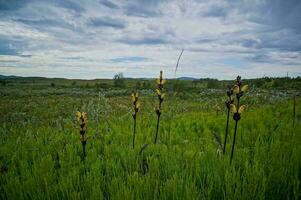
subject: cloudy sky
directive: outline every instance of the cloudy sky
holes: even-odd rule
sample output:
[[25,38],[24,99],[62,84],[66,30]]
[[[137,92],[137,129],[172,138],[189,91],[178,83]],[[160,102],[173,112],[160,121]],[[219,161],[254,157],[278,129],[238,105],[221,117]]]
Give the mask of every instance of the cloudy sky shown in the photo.
[[247,78],[267,76],[285,76],[288,72],[289,76],[301,76],[301,0],[214,0],[210,1],[198,0],[0,0],[0,74],[7,75],[36,76],[78,78],[112,78],[115,73],[122,72],[127,77],[152,77],[157,76],[161,68],[169,78],[175,77],[174,71],[178,56],[183,48],[185,49],[176,76],[209,77],[223,79],[232,79],[238,74]]

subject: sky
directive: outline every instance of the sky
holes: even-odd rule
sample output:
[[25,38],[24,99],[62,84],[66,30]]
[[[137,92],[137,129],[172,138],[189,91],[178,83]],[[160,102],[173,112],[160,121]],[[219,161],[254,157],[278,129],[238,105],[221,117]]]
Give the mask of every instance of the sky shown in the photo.
[[[0,74],[7,75],[56,77],[90,79],[99,78],[111,78],[117,73],[123,73],[125,77],[156,77],[161,69],[167,78],[182,77],[233,79],[239,74],[244,78],[253,78],[267,76],[301,76],[301,0],[295,0],[137,0],[0,0]],[[184,48],[176,75],[175,68],[178,57]]]

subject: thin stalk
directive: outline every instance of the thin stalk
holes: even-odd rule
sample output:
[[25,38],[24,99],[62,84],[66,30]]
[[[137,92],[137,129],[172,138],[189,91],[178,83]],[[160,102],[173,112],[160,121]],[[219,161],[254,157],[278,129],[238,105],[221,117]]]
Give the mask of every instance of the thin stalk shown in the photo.
[[228,107],[227,117],[226,130],[224,142],[223,150],[223,154],[225,154],[226,149],[226,145],[228,134],[229,120],[230,113],[230,109]]
[[159,127],[160,119],[160,115],[158,115],[157,120],[156,133],[154,144],[156,144],[158,135]]
[[134,124],[133,137],[133,144],[132,145],[134,150],[135,146],[135,141],[136,127],[136,117],[134,120]]
[[232,147],[231,151],[230,162],[231,165],[233,157],[234,153],[234,150],[236,138],[237,129],[238,121],[236,121],[235,124],[234,135]]
[[[237,128],[238,124],[238,120],[235,120],[235,125],[234,134],[232,147],[231,152],[230,161],[230,165],[232,162],[233,157],[234,153],[234,150],[236,138]],[[240,98],[237,98],[237,107],[236,107],[238,111],[239,107],[240,101],[239,103]]]
[[82,143],[82,148],[83,146],[82,151],[83,149],[82,159],[84,162],[86,155],[86,147],[85,149],[86,144],[84,143]]

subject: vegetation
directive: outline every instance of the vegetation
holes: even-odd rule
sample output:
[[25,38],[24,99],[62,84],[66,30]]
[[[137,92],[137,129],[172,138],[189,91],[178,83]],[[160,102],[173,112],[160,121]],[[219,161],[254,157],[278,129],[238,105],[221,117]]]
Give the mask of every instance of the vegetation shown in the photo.
[[223,154],[225,154],[227,140],[228,136],[229,122],[230,110],[231,104],[235,103],[234,102],[233,95],[233,88],[230,86],[229,85],[226,91],[226,95],[227,93],[228,98],[226,102],[227,114],[226,126],[226,130],[224,140],[223,150]]
[[86,136],[87,124],[87,114],[85,112],[81,112],[77,111],[76,114],[79,125],[80,135],[80,140],[82,144],[83,153],[82,154],[82,160],[85,160],[86,155],[86,151],[85,149],[88,137]]
[[124,88],[126,87],[123,74],[121,73],[116,74],[113,78],[114,82],[114,85],[115,87]]
[[247,105],[240,105],[240,99],[248,89],[248,85],[246,85],[242,86],[242,83],[241,78],[239,75],[236,80],[236,83],[233,88],[233,92],[236,96],[236,107],[234,104],[230,104],[230,111],[234,113],[233,116],[234,121],[235,119],[235,124],[233,140],[232,146],[231,150],[230,163],[232,163],[236,138],[237,130],[238,123],[241,118],[241,113],[245,110],[246,106]]
[[[165,86],[164,111],[159,129],[160,133],[155,146],[153,143],[156,130],[156,114],[153,110],[158,101],[158,94],[154,93],[157,81],[146,79],[124,79],[125,88],[116,88],[113,80],[76,80],[14,77],[5,79],[6,84],[0,86],[0,199],[300,199],[301,137],[300,78],[278,78],[244,80],[244,84],[249,84],[249,91],[243,94],[243,103],[249,106],[238,124],[234,155],[231,166],[229,160],[234,137],[235,121],[229,123],[228,146],[222,144],[226,134],[225,129],[228,107],[223,105],[229,97],[224,94],[228,85],[233,85],[233,81],[217,81],[216,88],[208,88],[205,83],[192,84],[193,80],[169,80]],[[136,126],[135,145],[132,149],[133,125],[133,102],[128,98],[134,91],[139,93],[139,122]],[[174,83],[178,84],[178,93],[174,93]],[[234,114],[239,111],[236,98]],[[214,108],[217,104],[222,110],[217,113]],[[281,85],[273,86],[279,80],[284,80]],[[136,89],[136,84],[139,80],[141,88]],[[225,156],[221,153],[225,146]],[[262,80],[261,86],[255,85]],[[50,86],[55,83],[55,88]],[[76,111],[81,111],[75,116]]]
[[157,143],[158,133],[159,131],[160,117],[162,113],[162,104],[164,99],[165,93],[163,91],[163,87],[166,81],[166,80],[163,79],[163,73],[161,70],[160,73],[159,79],[157,79],[157,87],[156,91],[158,98],[158,104],[155,110],[156,112],[157,118],[156,133],[154,142],[155,144]]
[[140,104],[139,100],[138,99],[138,93],[134,93],[132,94],[133,110],[133,114],[132,114],[134,122],[133,129],[133,148],[135,148],[135,142],[136,128],[137,114],[139,110]]

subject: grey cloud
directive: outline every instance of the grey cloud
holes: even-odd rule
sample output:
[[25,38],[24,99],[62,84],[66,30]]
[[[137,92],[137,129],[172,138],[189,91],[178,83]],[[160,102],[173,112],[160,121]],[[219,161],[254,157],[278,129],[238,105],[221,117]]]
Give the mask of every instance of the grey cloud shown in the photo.
[[[99,0],[90,4],[93,1],[61,0],[0,0],[0,55],[27,56],[29,62],[31,54],[42,53],[57,66],[66,64],[82,62],[92,63],[88,59],[95,60],[96,54],[109,50],[97,48],[105,42],[104,49],[108,46],[118,61],[123,58],[128,44],[133,52],[145,47],[149,49],[148,55],[150,59],[161,50],[165,57],[158,62],[168,62],[169,56],[163,49],[167,48],[173,51],[183,45],[187,54],[187,60],[196,60],[204,55],[209,55],[207,62],[214,62],[214,56],[237,56],[251,63],[267,63],[273,65],[279,64],[300,66],[301,46],[301,0],[271,0],[249,1],[231,0],[227,1],[213,0],[209,1],[193,0],[184,3],[180,1],[164,0],[133,0],[129,1],[115,0]],[[87,51],[87,46],[91,47],[92,53],[79,58],[75,52]],[[14,38],[8,34],[14,33],[13,26],[25,34]],[[44,36],[42,37],[28,38],[35,34]],[[6,24],[13,24],[7,29]],[[59,56],[59,52],[66,53]],[[209,20],[212,24],[207,23]]]
[[72,10],[76,12],[85,12],[86,10],[85,8],[78,3],[78,1],[66,0],[55,0],[56,5],[59,5],[57,6],[62,7],[67,9]]
[[27,0],[0,0],[0,12],[1,10],[4,11],[12,11],[17,10],[23,7],[28,3],[30,2]]
[[43,30],[49,30],[49,27],[59,27],[68,29],[73,30],[75,30],[75,27],[72,25],[62,20],[56,19],[47,19],[44,18],[40,19],[18,19],[14,20],[25,24],[31,26],[35,27],[36,29]]
[[218,17],[225,18],[227,16],[227,12],[225,8],[220,6],[213,6],[209,8],[206,12],[200,14],[203,16],[206,17]]
[[19,38],[9,38],[0,35],[0,55],[21,55],[23,50],[25,49],[28,44],[27,42]]
[[113,9],[117,9],[120,7],[111,1],[109,0],[101,0],[100,3],[101,4],[109,8]]
[[126,22],[123,20],[113,18],[109,17],[104,17],[102,18],[92,18],[88,21],[88,25],[94,27],[109,27],[113,28],[122,29],[126,27]]
[[124,38],[117,41],[119,42],[131,45],[153,45],[166,44],[167,42],[167,41],[161,38],[159,38],[153,37],[155,38],[149,37],[146,37],[142,38]]
[[160,5],[165,2],[167,1],[165,0],[132,0],[134,1],[129,1],[129,3],[124,7],[125,11],[125,14],[129,16],[148,17],[156,17],[164,15],[160,8]]

